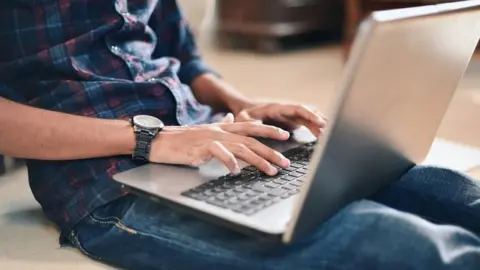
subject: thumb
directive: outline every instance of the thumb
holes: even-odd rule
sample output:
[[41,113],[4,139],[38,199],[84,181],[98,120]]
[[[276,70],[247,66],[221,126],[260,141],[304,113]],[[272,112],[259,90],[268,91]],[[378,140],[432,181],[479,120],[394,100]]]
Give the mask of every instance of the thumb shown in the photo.
[[222,118],[220,122],[222,123],[229,124],[234,123],[234,115],[231,113],[227,113],[225,117],[223,119]]

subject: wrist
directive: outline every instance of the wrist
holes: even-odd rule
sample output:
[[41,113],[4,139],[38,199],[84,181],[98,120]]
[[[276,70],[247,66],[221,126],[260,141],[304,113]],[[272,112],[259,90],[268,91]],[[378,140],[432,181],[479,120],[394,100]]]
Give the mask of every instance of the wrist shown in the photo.
[[253,104],[253,102],[247,98],[243,97],[237,97],[235,98],[231,98],[226,100],[226,105],[228,109],[228,111],[233,113],[235,115],[239,114],[240,112],[246,108],[251,107]]
[[209,74],[204,74],[196,79],[192,85],[192,89],[196,97],[200,103],[210,105],[214,109],[223,112],[231,112],[235,114],[252,104],[251,100],[244,95],[227,82]]
[[174,149],[177,144],[173,141],[178,134],[182,127],[178,126],[165,126],[160,133],[156,136],[152,142],[150,156],[150,162],[156,163],[173,164],[175,163],[173,157],[172,153],[175,153],[176,150]]
[[118,155],[127,155],[131,156],[135,148],[136,140],[134,129],[129,121],[125,120],[116,120],[113,123],[114,129],[118,131],[111,133],[116,138],[107,138],[110,142],[114,142],[114,146]]

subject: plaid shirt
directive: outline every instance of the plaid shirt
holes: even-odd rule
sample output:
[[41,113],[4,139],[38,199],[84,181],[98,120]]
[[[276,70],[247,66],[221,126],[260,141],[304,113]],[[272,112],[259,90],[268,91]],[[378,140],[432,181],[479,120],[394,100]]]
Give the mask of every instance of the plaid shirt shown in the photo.
[[[9,0],[0,2],[0,96],[39,108],[92,117],[112,119],[131,117],[137,114],[149,114],[160,118],[168,125],[181,125],[194,124],[207,121],[211,115],[210,108],[199,104],[195,99],[189,87],[195,77],[210,70],[200,58],[194,40],[175,0]],[[124,191],[112,179],[113,174],[136,167],[129,157],[113,157],[72,161],[50,161],[28,160],[28,166],[30,186],[36,199],[42,206],[46,215],[66,233],[79,221],[95,209],[124,195]]]

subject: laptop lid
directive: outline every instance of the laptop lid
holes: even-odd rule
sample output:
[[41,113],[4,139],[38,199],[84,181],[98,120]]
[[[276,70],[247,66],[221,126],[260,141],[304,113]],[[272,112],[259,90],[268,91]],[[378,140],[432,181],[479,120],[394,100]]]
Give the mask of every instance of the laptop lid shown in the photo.
[[464,1],[457,3],[375,12],[361,26],[353,47],[351,57],[347,64],[336,104],[335,115],[326,132],[326,138],[318,142],[313,160],[321,160],[310,165],[312,180],[304,185],[288,228],[283,237],[283,242],[290,242],[311,232],[340,209],[352,201],[369,196],[385,185],[396,180],[407,170],[424,159],[427,154],[456,89],[461,80],[480,38],[480,1]]

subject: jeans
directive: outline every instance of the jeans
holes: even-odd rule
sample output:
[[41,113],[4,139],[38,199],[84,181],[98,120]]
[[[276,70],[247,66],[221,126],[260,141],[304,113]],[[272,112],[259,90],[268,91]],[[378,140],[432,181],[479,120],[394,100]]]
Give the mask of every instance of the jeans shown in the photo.
[[318,228],[312,235],[291,245],[276,244],[251,238],[232,231],[197,219],[148,200],[130,195],[107,205],[91,214],[76,226],[69,236],[71,243],[89,257],[114,266],[126,269],[250,269],[308,270],[314,269],[480,269],[480,187],[465,175],[445,169],[430,167],[415,167],[400,179],[368,199],[351,203]]

